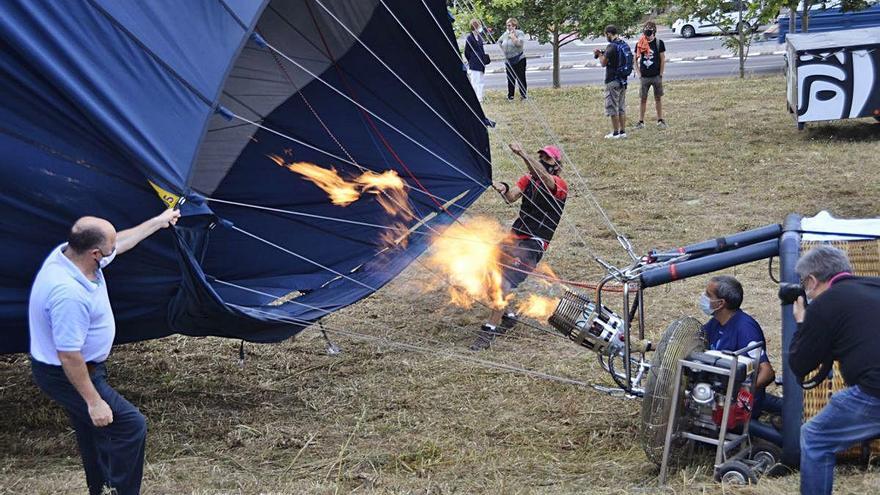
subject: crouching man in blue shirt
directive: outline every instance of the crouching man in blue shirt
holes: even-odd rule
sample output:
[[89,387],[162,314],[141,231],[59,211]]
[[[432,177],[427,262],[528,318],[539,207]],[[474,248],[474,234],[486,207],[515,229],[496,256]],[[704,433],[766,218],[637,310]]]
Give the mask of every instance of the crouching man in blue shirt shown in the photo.
[[179,211],[170,209],[140,225],[117,233],[111,222],[95,217],[82,217],[72,226],[67,242],[54,249],[45,261],[37,274],[30,294],[29,307],[30,349],[33,377],[40,389],[64,408],[75,431],[90,494],[100,494],[106,485],[120,495],[139,493],[143,467],[146,432],[146,422],[139,410],[108,385],[104,363],[110,352],[115,334],[115,322],[102,269],[118,255],[124,253],[157,231],[175,224],[180,215]]
[[700,300],[701,310],[707,315],[712,317],[703,327],[710,349],[724,351],[736,351],[757,342],[765,342],[764,346],[751,351],[748,355],[759,363],[750,430],[752,434],[774,440],[777,435],[768,430],[769,426],[756,422],[763,410],[773,414],[780,414],[782,402],[780,397],[766,394],[765,387],[775,380],[775,373],[766,351],[766,341],[761,327],[755,319],[740,309],[744,296],[742,285],[735,277],[722,275],[711,278]]

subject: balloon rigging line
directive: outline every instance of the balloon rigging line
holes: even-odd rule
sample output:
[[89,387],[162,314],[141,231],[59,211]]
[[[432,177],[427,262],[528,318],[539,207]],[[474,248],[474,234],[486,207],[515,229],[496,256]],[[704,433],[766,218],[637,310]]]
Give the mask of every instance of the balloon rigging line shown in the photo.
[[[305,328],[316,323],[318,319],[331,315],[334,311],[315,306],[295,300],[288,300],[283,303],[292,303],[322,313],[322,315],[314,320],[310,320],[299,318]],[[279,298],[272,294],[216,278],[211,279],[217,283],[244,291],[268,297],[276,300]],[[526,321],[514,318],[517,322],[551,336],[561,338],[567,338],[560,334],[530,323]],[[264,314],[274,315],[276,314],[256,308],[232,303],[225,303],[245,313],[256,311],[260,312]],[[538,335],[524,335],[524,337],[534,341],[544,341]],[[444,346],[445,342],[428,338],[427,341]],[[464,328],[452,325],[452,329],[462,332],[466,331]],[[284,318],[296,318],[288,315]],[[371,326],[382,330],[374,324]],[[267,306],[263,303],[262,307]]]
[[[416,351],[422,353],[439,355],[488,367],[531,376],[547,380],[584,387],[591,387],[588,383],[581,381],[528,369],[522,366],[495,362],[449,351],[440,350],[392,340],[387,338],[332,327],[322,324],[325,330],[353,338],[375,342],[403,349]],[[283,316],[267,311],[256,308],[227,303],[243,312],[254,312],[262,314],[269,320],[296,325],[302,327],[308,327],[317,322],[287,316]],[[274,295],[228,282],[213,279],[218,282],[228,286],[274,298]],[[433,339],[429,339],[436,343],[442,343]],[[319,308],[312,307],[320,311],[326,311]]]
[[[394,14],[389,7],[385,4],[384,0],[380,0],[385,7],[394,18],[413,43],[422,53],[440,74],[446,82],[459,96],[464,102],[464,99],[455,87],[446,76],[416,41],[412,35]],[[434,22],[440,30],[441,37],[446,38],[457,59],[461,56],[457,47],[453,45],[451,40],[448,40],[442,28],[434,15],[422,1]],[[575,233],[584,245],[585,250],[589,253],[592,258],[599,260],[600,258],[589,246],[586,240],[576,226],[571,225]],[[556,207],[556,202],[549,197],[548,193],[539,187],[537,190],[545,199],[550,199],[549,204],[552,209],[562,217],[562,209]],[[512,156],[514,167],[518,163],[517,156],[513,151],[508,148],[507,150]],[[511,131],[507,130],[507,134],[511,137],[510,141],[514,141],[516,137]],[[501,192],[496,190],[499,196],[507,200]],[[558,222],[552,222],[554,227],[558,227]],[[482,124],[483,120],[478,117],[477,118]],[[468,103],[468,107],[474,113],[472,109]],[[565,222],[570,222],[567,218]]]
[[[484,153],[478,149],[468,140],[432,106],[363,41],[341,20],[334,14],[319,0],[313,0],[359,44],[365,49],[391,74],[402,84],[441,121],[486,162],[491,167],[492,163]],[[556,209],[553,201],[550,201],[551,208],[562,217],[561,209]],[[578,230],[575,228],[576,235],[578,235],[583,243],[586,244],[585,240]],[[539,188],[537,188],[540,193],[545,196],[545,199],[549,199],[547,194]],[[423,50],[421,51],[429,60],[435,68],[437,68]],[[478,118],[481,125],[485,124],[483,120]],[[445,81],[449,83],[448,79],[441,73]],[[457,93],[457,88],[453,88]],[[413,39],[411,35],[409,39]]]
[[[300,97],[312,114],[318,121],[324,130],[355,166],[363,172],[371,171],[369,169],[360,165],[320,116],[316,109],[312,106],[309,100],[302,91],[302,89],[296,85],[276,53],[270,51],[273,60],[286,79]],[[384,196],[391,202],[402,208],[404,207],[398,202],[396,198],[383,189],[378,192]],[[407,194],[406,199],[408,207],[411,211],[417,211],[415,205]]]
[[[562,144],[560,137],[553,131],[546,118],[537,108],[537,104],[531,98],[525,98],[526,102],[532,112],[541,124],[545,133],[552,141],[556,142],[562,153],[564,160],[570,164],[576,175],[585,188],[587,194],[590,199],[608,227],[617,237],[618,241],[627,252],[634,260],[638,258],[633,251],[632,245],[626,237],[617,228],[605,210],[599,202],[586,180],[580,173],[575,162],[571,159]],[[484,23],[477,13],[473,5],[469,0],[464,0],[465,8],[469,10],[473,17]],[[487,32],[487,36],[493,45],[497,44],[493,35]],[[513,74],[519,88],[522,88],[522,83],[517,75]],[[430,11],[423,0],[422,3],[439,26],[436,19]],[[459,53],[456,46],[456,54]]]
[[[240,116],[230,111],[228,113],[237,119],[241,120],[264,130],[321,152],[341,161],[349,163],[342,158],[284,134],[266,126]],[[585,288],[595,288],[594,284],[572,281],[526,271],[510,265],[499,263],[501,266],[557,282],[566,285]],[[306,216],[306,214],[289,210],[284,210],[250,204],[233,202],[216,198],[210,198],[211,201],[222,202],[233,205],[283,213]],[[431,226],[426,224],[425,226],[441,236],[442,234]],[[447,202],[446,204],[452,204],[463,210],[466,208],[454,203]],[[523,214],[534,220],[539,220],[527,213]],[[335,219],[343,222],[350,223],[355,222],[342,219]],[[429,191],[421,191],[427,194],[433,196]],[[538,251],[528,248],[523,248],[530,251]],[[325,217],[329,219],[333,217]]]
[[[226,200],[206,196],[204,200],[212,202],[245,208],[261,210],[290,215],[361,226],[366,227],[394,231],[399,231],[399,228],[390,226],[329,216],[320,215],[293,210],[283,209],[259,205]],[[425,223],[425,227],[432,230],[432,232],[426,232],[419,230],[413,230],[408,233],[422,235],[438,235],[446,238],[489,245],[494,243],[477,239],[472,239],[456,236],[449,236]],[[543,250],[522,248],[532,252],[543,252]]]
[[254,239],[306,262],[346,279],[374,292],[378,290],[378,289],[364,283],[341,273],[320,263],[286,248],[238,227],[233,224],[230,228]]
[[[410,87],[392,70],[371,50],[338,19],[334,15],[334,19],[362,45],[399,80],[428,107],[448,126],[462,138],[466,144],[479,154],[489,165],[491,167],[491,163],[472,144],[461,136],[456,129],[455,129],[437,113],[435,109],[428,104],[423,98]],[[308,9],[316,29],[324,45],[326,52],[327,58],[332,62],[338,73],[342,82],[348,86],[349,92],[353,92],[353,89],[349,86],[344,74],[340,69],[336,61],[331,52],[315,15],[308,3],[305,4]],[[375,132],[398,161],[406,170],[420,188],[427,190],[421,183],[418,178],[414,176],[405,163],[394,150],[384,137],[379,129],[375,125],[368,115],[364,115],[369,122]],[[335,88],[334,88],[323,80],[318,77],[320,81],[335,91],[340,92]],[[450,213],[450,214],[457,223],[459,220],[455,216]],[[440,208],[446,211],[444,206],[438,203],[437,203]],[[320,6],[332,16],[332,14],[322,5]],[[280,54],[289,60],[291,60],[285,54]],[[357,102],[349,98],[353,103],[358,104]],[[585,240],[581,237],[582,241],[586,245]],[[546,196],[545,192],[538,190]],[[365,109],[361,106],[362,113]],[[264,40],[262,40],[267,45],[269,44]],[[581,234],[576,231],[577,236]],[[534,236],[534,234],[530,232],[530,235]],[[480,120],[481,125],[484,123]]]
[[[469,141],[453,126],[430,104],[365,43],[342,21],[334,14],[319,0],[313,0],[357,42],[365,49],[391,74],[402,84],[440,120],[487,163],[491,166],[491,161]],[[585,246],[588,251],[590,251],[582,233],[572,224],[570,225]],[[567,218],[562,215],[561,210],[557,210],[553,205],[555,201],[548,202],[560,216],[570,222]],[[287,56],[279,52],[279,54],[299,67],[303,68],[300,64],[296,64]],[[333,86],[310,73],[312,75],[331,88],[338,92]],[[537,190],[548,199],[548,195],[539,186]],[[595,253],[589,252],[593,258],[598,259]],[[350,99],[354,103],[363,108],[362,106]],[[444,160],[444,162],[452,166],[449,162]],[[377,116],[375,117],[381,121],[383,120]],[[270,48],[277,51],[274,47]],[[389,125],[386,121],[382,122]],[[371,111],[370,113],[375,116]]]
[[[369,169],[331,153],[280,132],[263,124],[248,119],[228,110],[227,113],[236,119],[276,135],[324,154],[342,162],[360,168],[365,171]],[[435,195],[424,189],[414,188],[410,188],[433,198],[445,201],[441,206],[445,211],[448,206],[454,206],[462,210],[466,210],[466,208],[454,202]],[[287,213],[294,215],[307,215],[301,213],[285,210],[272,209],[265,207],[243,203],[237,203],[240,206]],[[213,201],[218,202],[226,202],[229,204],[237,204],[234,202],[213,198],[209,198]],[[524,211],[525,215],[534,220],[539,221],[534,216]],[[432,226],[427,227],[434,230]],[[447,211],[451,216],[453,215]],[[328,219],[332,217],[325,217]]]
[[[225,113],[229,115],[233,118],[290,141],[310,149],[346,164],[356,167],[363,167],[356,163],[348,160],[328,151],[324,150],[306,142],[298,139],[267,126],[259,122],[254,121],[235,113],[228,109],[225,109]],[[422,189],[412,188],[420,193],[437,200],[442,200],[445,204],[450,201]],[[450,204],[462,210],[467,210],[463,206],[452,203]],[[479,187],[485,187],[481,183]]]
[[[425,57],[447,84],[467,107],[480,124],[485,124],[485,119],[479,116],[470,104],[449,80],[444,72],[438,67],[434,61],[424,50],[418,43],[411,33],[388,6],[384,0],[379,0],[388,12],[395,20],[402,30]],[[555,229],[558,224],[557,222],[552,222]],[[497,193],[504,198],[501,192],[496,190]],[[515,160],[513,162],[515,166],[518,161]],[[556,211],[556,213],[562,214],[562,211]],[[441,28],[441,35],[446,38],[443,34]],[[551,202],[551,207],[554,207],[553,202]],[[507,150],[512,154],[511,150]]]
[[[280,50],[264,39],[262,45],[274,52],[322,84],[377,120],[396,132],[406,139],[458,172],[479,186],[484,188],[489,186],[482,183],[433,151],[403,131],[364,106],[322,78],[321,77]],[[331,59],[335,66],[335,61]]]

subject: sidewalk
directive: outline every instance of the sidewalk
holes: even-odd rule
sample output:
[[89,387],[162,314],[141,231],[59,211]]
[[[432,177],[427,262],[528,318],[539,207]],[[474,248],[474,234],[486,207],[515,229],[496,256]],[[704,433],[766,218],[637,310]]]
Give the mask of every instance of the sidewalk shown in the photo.
[[[688,63],[696,61],[738,58],[735,54],[727,54],[703,56],[681,57],[672,57],[667,59],[667,63]],[[560,70],[596,67],[601,67],[598,61],[578,64],[560,64]],[[772,51],[762,51],[748,54],[748,59],[761,56],[779,56],[785,54],[785,50],[776,50]],[[526,72],[547,71],[552,70],[552,64],[545,64],[537,67],[528,67]],[[498,67],[491,68],[487,67],[486,74],[505,73],[504,65],[500,64]],[[544,57],[527,57],[527,59],[536,59]],[[498,63],[493,60],[493,64]]]

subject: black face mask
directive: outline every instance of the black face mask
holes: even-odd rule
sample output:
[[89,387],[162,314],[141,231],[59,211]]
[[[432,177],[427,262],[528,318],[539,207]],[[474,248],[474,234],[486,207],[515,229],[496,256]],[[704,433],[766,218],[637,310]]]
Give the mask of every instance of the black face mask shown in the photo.
[[644,34],[647,37],[651,37],[654,33],[654,31],[652,30],[646,30],[645,29]]
[[541,160],[541,163],[547,172],[553,175],[558,175],[559,171],[559,166],[554,163],[549,163],[545,161]]

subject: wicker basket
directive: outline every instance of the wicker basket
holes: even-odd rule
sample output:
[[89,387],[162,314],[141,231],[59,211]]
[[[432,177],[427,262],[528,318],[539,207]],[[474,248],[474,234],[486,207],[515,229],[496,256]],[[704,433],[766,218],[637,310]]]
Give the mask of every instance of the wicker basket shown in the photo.
[[[852,265],[855,275],[864,276],[880,276],[880,240],[861,240],[857,241],[843,241],[821,242],[809,241],[801,243],[801,252],[804,253],[814,246],[822,244],[829,244],[846,252]],[[842,390],[846,387],[839,369],[839,363],[835,362],[831,378],[812,389],[804,391],[803,404],[803,414],[805,422],[817,414],[829,401],[833,393]],[[860,445],[856,445],[839,455],[845,458],[857,458],[865,456]],[[880,439],[871,442],[871,455],[880,455]]]

